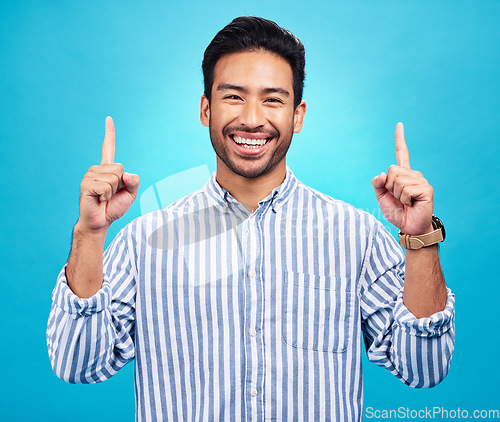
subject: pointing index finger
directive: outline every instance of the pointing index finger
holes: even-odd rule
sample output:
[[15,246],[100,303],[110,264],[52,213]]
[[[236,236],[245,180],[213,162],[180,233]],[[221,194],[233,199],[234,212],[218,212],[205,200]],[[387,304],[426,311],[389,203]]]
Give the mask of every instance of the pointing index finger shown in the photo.
[[115,130],[114,123],[111,117],[107,116],[105,122],[105,135],[104,140],[102,146],[102,151],[101,164],[110,164],[114,163],[115,147]]
[[409,152],[405,141],[404,134],[404,128],[403,123],[399,122],[396,126],[395,133],[395,140],[396,154],[397,164],[402,167],[410,168]]

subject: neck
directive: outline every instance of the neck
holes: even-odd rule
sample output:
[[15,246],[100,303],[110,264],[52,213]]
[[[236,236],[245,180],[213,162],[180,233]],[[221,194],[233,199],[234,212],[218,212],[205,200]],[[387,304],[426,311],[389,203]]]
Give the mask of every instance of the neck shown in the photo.
[[230,193],[235,199],[246,207],[250,212],[254,212],[258,207],[258,203],[272,192],[272,190],[281,184],[284,180],[286,176],[286,164],[284,159],[279,163],[269,172],[260,176],[253,178],[246,178],[235,173],[231,170],[217,157],[217,166],[216,179],[219,185]]

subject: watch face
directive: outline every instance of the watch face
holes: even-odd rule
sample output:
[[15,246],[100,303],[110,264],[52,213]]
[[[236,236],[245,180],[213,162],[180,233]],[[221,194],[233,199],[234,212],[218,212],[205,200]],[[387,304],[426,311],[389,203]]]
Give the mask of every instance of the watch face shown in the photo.
[[433,215],[432,218],[433,223],[436,225],[436,229],[441,229],[443,237],[443,241],[445,240],[446,234],[444,226],[442,222],[437,216]]

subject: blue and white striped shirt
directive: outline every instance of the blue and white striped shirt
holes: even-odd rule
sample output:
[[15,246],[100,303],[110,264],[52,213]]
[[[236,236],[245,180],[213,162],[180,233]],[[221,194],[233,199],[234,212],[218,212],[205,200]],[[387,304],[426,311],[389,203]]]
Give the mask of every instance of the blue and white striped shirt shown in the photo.
[[287,167],[286,179],[250,213],[217,183],[213,173],[204,188],[171,204],[167,208],[141,216],[122,229],[104,253],[104,277],[102,289],[89,299],[77,298],[68,287],[63,267],[57,281],[47,330],[49,355],[56,375],[71,383],[93,383],[107,380],[128,362],[135,359],[136,421],[264,420],[355,421],[362,420],[362,337],[366,345],[368,358],[412,387],[430,387],[440,382],[448,371],[454,344],[454,296],[449,290],[446,309],[427,318],[416,319],[403,304],[404,255],[393,237],[374,217],[302,184]]

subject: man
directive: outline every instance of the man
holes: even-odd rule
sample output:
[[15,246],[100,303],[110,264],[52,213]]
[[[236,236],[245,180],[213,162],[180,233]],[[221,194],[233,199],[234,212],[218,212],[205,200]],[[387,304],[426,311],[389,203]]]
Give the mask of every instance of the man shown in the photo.
[[107,227],[127,211],[138,193],[139,179],[114,162],[115,135],[112,119],[107,117],[101,164],[90,167],[81,184],[80,217],[75,226],[71,256],[58,277],[48,329],[49,353],[56,375],[71,383],[103,382],[134,358],[136,366],[136,420],[322,420],[353,421],[362,419],[362,388],[361,365],[363,335],[368,357],[413,387],[430,387],[441,381],[448,371],[454,343],[453,308],[454,298],[443,280],[436,244],[444,233],[432,210],[433,189],[420,173],[411,169],[402,124],[397,124],[395,135],[397,163],[372,181],[383,215],[402,232],[405,254],[384,227],[370,215],[303,185],[295,177],[284,161],[293,135],[301,130],[306,110],[302,95],[304,75],[304,50],[300,40],[274,23],[260,18],[238,18],[218,33],[206,50],[203,62],[205,92],[201,99],[200,116],[202,124],[209,127],[211,141],[217,155],[217,169],[203,188],[165,208],[138,218],[121,230],[102,256]]

